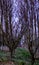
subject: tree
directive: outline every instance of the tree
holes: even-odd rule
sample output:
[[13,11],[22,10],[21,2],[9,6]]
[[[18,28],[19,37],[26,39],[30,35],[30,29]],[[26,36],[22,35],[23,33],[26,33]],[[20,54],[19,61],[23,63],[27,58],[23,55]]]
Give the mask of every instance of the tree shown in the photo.
[[[17,38],[16,36],[14,37],[13,30],[14,28],[12,28],[12,9],[14,9],[12,8],[12,1],[11,0],[10,1],[8,0],[5,1],[5,0],[3,0],[2,4],[3,3],[3,16],[4,16],[4,23],[5,23],[5,35],[4,35],[4,45],[8,46],[11,53],[11,58],[12,58],[12,54],[20,42],[23,35],[26,32],[24,31],[25,27],[23,22],[21,23],[21,30],[20,33],[18,33],[19,24],[17,25],[17,28],[16,28],[16,35],[18,34]],[[22,20],[22,18],[20,18],[20,16],[19,17],[20,20],[19,20],[19,23]],[[3,34],[4,34],[4,33]],[[16,37],[16,38],[15,38]]]
[[[26,23],[27,31],[26,32],[27,35],[26,36],[27,37],[27,45],[28,45],[28,49],[31,55],[31,65],[33,65],[35,61],[35,55],[37,51],[39,46],[39,44],[38,41],[36,41],[37,38],[37,32],[36,31],[38,30],[36,28],[37,26],[36,22],[38,22],[38,20],[36,21],[36,15],[35,14],[36,14],[36,11],[34,7],[35,6],[35,3],[36,1],[30,0],[30,1],[27,1],[27,0],[25,1],[25,4],[26,4],[26,8],[25,8],[26,11],[24,11],[24,18],[25,18],[25,20],[27,23]],[[33,38],[33,35],[34,35],[33,31],[34,31],[34,27],[35,27],[35,38]],[[33,41],[35,39],[35,42]],[[35,25],[33,25],[35,23]],[[26,14],[26,13],[28,13]],[[33,23],[33,22],[35,22]],[[39,39],[39,38],[38,38]]]
[[[31,64],[33,65],[35,61],[35,55],[37,51],[39,44],[36,40],[37,36],[37,28],[36,30],[37,24],[39,24],[39,17],[37,16],[39,16],[38,11],[39,9],[35,8],[36,4],[35,5],[36,1],[32,0],[27,1],[29,0],[20,1],[20,4],[17,5],[19,6],[18,10],[16,6],[14,9],[17,10],[15,12],[16,14],[14,15],[18,16],[19,22],[18,24],[18,20],[14,27],[13,27],[15,19],[13,22],[13,25],[12,22],[12,15],[14,20],[14,17],[12,14],[13,9],[12,6],[12,1],[10,0],[5,0],[7,1],[3,0],[2,1],[0,0],[2,2],[2,6],[1,11],[3,15],[2,16],[1,21],[2,19],[2,25],[3,23],[3,18],[4,16],[5,30],[5,36],[4,34],[5,40],[4,38],[5,42],[5,46],[6,44],[8,46],[11,53],[11,57],[12,59],[12,54],[13,52],[17,47],[21,40],[24,34],[25,36],[25,37],[27,40],[28,49],[31,55]],[[39,25],[38,26],[38,37],[39,35]],[[16,25],[16,29],[14,33],[13,32],[15,28]],[[33,34],[34,29],[35,27],[35,31]],[[19,26],[21,23],[21,25],[19,29]],[[18,32],[19,30],[20,29],[22,29],[19,31],[21,32]],[[34,40],[37,42],[32,41]],[[15,37],[14,35],[15,32]],[[35,32],[35,37],[34,35]],[[17,2],[19,3],[19,1]],[[14,4],[16,4],[15,2]],[[34,14],[38,14],[36,15]],[[13,5],[13,7],[14,7],[14,6]],[[2,8],[3,8],[3,9],[2,10]],[[16,8],[17,9],[15,9],[15,8]],[[38,12],[36,12],[36,11],[37,11]],[[20,13],[19,14],[19,12],[20,12]],[[36,19],[36,17],[37,17],[37,18]]]
[[[1,15],[0,13],[1,18],[0,16],[1,21],[0,19],[1,22],[1,26],[3,30],[3,2],[2,4],[3,0],[2,1],[0,0],[0,9]],[[2,37],[1,35],[2,39],[2,43],[4,44],[4,36],[2,31]]]

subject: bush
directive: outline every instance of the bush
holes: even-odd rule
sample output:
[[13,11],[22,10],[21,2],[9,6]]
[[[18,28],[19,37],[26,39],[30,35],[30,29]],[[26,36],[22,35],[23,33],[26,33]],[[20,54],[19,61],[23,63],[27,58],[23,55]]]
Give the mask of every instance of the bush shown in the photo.
[[29,52],[27,51],[23,48],[17,48],[13,57],[13,61],[14,61],[21,65],[25,65],[27,63],[25,62],[30,62],[31,61],[30,58],[31,57]]

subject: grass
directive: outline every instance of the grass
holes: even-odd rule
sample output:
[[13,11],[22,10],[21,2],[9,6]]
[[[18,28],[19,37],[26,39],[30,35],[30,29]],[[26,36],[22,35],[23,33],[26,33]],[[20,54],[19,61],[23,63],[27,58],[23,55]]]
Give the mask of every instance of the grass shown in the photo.
[[[19,65],[22,65],[22,63],[26,63],[27,65],[31,65],[31,61],[30,57],[31,57],[30,53],[27,51],[25,50],[27,49],[21,48],[17,48],[14,55],[14,59],[13,60],[19,64],[17,65],[21,64]],[[36,60],[34,64],[35,65],[39,65],[39,59],[38,61]]]
[[0,50],[0,60],[1,62],[6,61],[8,61],[8,58],[9,54],[10,53],[6,52]]
[[[23,62],[25,65],[27,64],[27,65],[31,65],[31,61],[30,63],[31,60],[28,58],[30,58],[30,54],[27,50],[26,52],[26,49],[22,48],[17,48],[14,55],[12,56],[15,56],[11,59],[18,65],[22,65]],[[8,58],[10,54],[9,52],[5,52],[0,50],[0,61],[3,62],[8,61]],[[34,64],[35,65],[39,65],[39,60],[36,60]],[[28,61],[28,64],[27,63]]]

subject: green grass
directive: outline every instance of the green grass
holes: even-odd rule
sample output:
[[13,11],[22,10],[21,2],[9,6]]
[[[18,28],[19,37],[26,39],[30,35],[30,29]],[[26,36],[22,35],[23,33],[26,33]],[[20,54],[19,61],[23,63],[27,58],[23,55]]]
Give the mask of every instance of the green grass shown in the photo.
[[[17,62],[18,65],[20,64],[21,65],[23,63],[27,64],[25,65],[31,65],[31,61],[30,57],[31,57],[30,53],[27,51],[25,50],[27,49],[21,48],[17,48],[15,52],[13,60],[16,62]],[[33,64],[35,65],[39,65],[39,59],[38,61],[36,60],[37,61]],[[27,63],[28,61],[28,64]]]
[[19,64],[17,65],[21,64],[20,65],[23,63],[26,64],[27,60],[29,63],[31,61],[30,58],[31,56],[29,52],[27,51],[25,50],[27,49],[21,48],[17,48],[15,52],[13,60]]
[[[31,59],[28,58],[30,58],[30,54],[27,50],[26,52],[26,49],[22,48],[17,48],[14,55],[13,56],[12,60],[17,64],[15,65],[22,65],[23,62],[25,65],[31,65]],[[10,53],[9,52],[5,52],[0,50],[0,61],[8,61],[8,57],[6,56],[9,56]],[[39,60],[36,60],[34,64],[35,65],[39,65]],[[27,61],[28,63],[29,64],[26,63]]]
[[0,61],[7,61],[8,59],[8,53],[0,50]]

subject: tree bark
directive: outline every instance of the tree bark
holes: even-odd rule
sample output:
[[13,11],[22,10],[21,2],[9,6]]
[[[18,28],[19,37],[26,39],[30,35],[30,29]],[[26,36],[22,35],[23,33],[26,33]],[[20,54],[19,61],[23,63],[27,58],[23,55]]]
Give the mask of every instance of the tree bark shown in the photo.
[[35,60],[34,56],[32,56],[31,65],[34,65]]
[[10,50],[10,56],[12,62],[12,56],[13,52],[14,51]]

